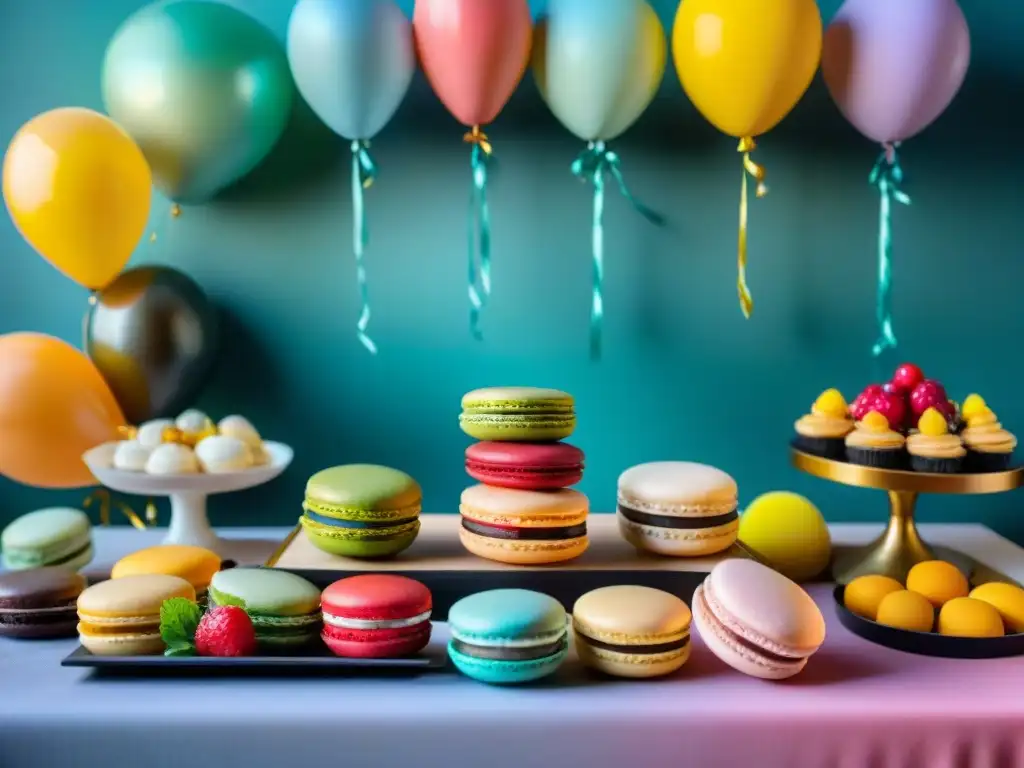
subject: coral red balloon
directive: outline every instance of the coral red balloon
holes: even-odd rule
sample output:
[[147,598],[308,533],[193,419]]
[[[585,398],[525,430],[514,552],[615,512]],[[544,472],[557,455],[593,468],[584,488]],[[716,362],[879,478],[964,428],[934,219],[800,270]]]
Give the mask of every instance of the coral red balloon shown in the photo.
[[416,0],[413,17],[413,28],[420,62],[434,91],[454,117],[467,126],[482,126],[492,122],[510,98],[521,80],[528,65],[532,39],[532,23],[527,0]]
[[37,333],[14,333],[0,336],[0,474],[23,484],[47,488],[74,488],[95,485],[96,481],[82,460],[83,453],[99,444],[117,439],[119,426],[124,425],[124,416],[104,379],[86,355],[59,339]]

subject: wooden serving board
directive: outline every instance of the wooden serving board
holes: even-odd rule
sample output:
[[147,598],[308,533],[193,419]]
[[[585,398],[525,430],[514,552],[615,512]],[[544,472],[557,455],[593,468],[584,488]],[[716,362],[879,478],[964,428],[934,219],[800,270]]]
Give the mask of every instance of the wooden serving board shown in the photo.
[[639,552],[621,537],[615,514],[593,514],[588,519],[589,549],[577,559],[559,564],[536,566],[513,566],[478,558],[465,550],[459,541],[460,516],[455,514],[426,514],[421,517],[421,530],[413,546],[394,558],[383,560],[361,560],[336,556],[323,552],[312,545],[298,526],[265,565],[296,573],[322,587],[340,578],[363,573],[384,572],[404,575],[426,584],[433,594],[435,620],[443,620],[452,604],[466,595],[490,589],[509,588],[531,589],[554,596],[569,610],[581,594],[600,587],[621,584],[644,585],[668,591],[689,601],[694,591],[714,565],[724,559],[751,556],[738,546],[712,557],[668,558]]

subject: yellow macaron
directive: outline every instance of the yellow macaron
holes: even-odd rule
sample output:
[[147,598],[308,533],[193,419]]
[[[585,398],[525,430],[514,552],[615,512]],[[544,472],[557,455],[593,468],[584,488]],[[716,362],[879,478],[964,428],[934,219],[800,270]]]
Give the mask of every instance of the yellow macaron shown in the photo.
[[164,601],[174,598],[196,599],[195,590],[189,582],[179,577],[159,574],[126,576],[98,583],[83,591],[77,601],[79,638],[82,645],[94,655],[153,655],[161,653],[165,646],[160,634],[160,610]]
[[935,619],[934,608],[927,598],[917,593],[905,589],[887,594],[881,601],[878,607],[876,619],[877,623],[896,628],[919,632],[931,632]]
[[970,588],[967,579],[962,572],[950,563],[938,560],[919,562],[912,567],[907,576],[906,588],[927,598],[937,610],[947,602],[954,599],[967,597]]
[[968,597],[957,597],[944,604],[939,614],[938,623],[938,632],[943,635],[980,638],[989,638],[1002,637],[1005,633],[1003,623],[997,610],[986,602]]
[[875,622],[881,602],[887,595],[904,590],[904,586],[898,581],[889,577],[880,575],[866,575],[855,578],[845,586],[843,596],[843,603],[848,610],[857,615]]
[[994,607],[1000,615],[1008,633],[1024,633],[1024,589],[1012,584],[992,582],[978,586],[968,595],[973,599],[982,601]]
[[171,544],[155,546],[137,551],[119,560],[111,570],[111,579],[117,579],[129,576],[159,574],[179,577],[189,582],[193,587],[198,595],[204,595],[213,576],[221,567],[221,558],[210,550],[196,546]]
[[581,663],[611,675],[628,678],[650,678],[669,674],[680,668],[689,659],[691,611],[683,600],[667,592],[643,586],[620,585],[599,588],[583,595],[575,603],[572,614],[576,650]]

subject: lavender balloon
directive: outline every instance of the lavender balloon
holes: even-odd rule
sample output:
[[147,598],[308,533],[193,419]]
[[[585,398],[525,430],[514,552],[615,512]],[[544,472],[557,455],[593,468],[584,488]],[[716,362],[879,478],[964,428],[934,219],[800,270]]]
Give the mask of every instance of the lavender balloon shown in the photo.
[[828,27],[823,42],[822,71],[831,96],[849,122],[870,139],[884,143],[903,141],[922,131],[945,111],[964,81],[970,58],[970,39],[966,20],[956,0],[846,0]]

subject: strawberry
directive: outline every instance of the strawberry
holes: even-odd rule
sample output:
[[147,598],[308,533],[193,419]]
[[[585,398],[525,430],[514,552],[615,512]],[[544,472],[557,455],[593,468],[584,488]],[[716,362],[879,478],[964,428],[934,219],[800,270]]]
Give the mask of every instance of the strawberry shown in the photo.
[[202,656],[231,657],[247,656],[255,653],[257,646],[255,631],[251,620],[245,610],[236,606],[221,606],[210,609],[201,619],[195,633],[195,642],[196,652]]

